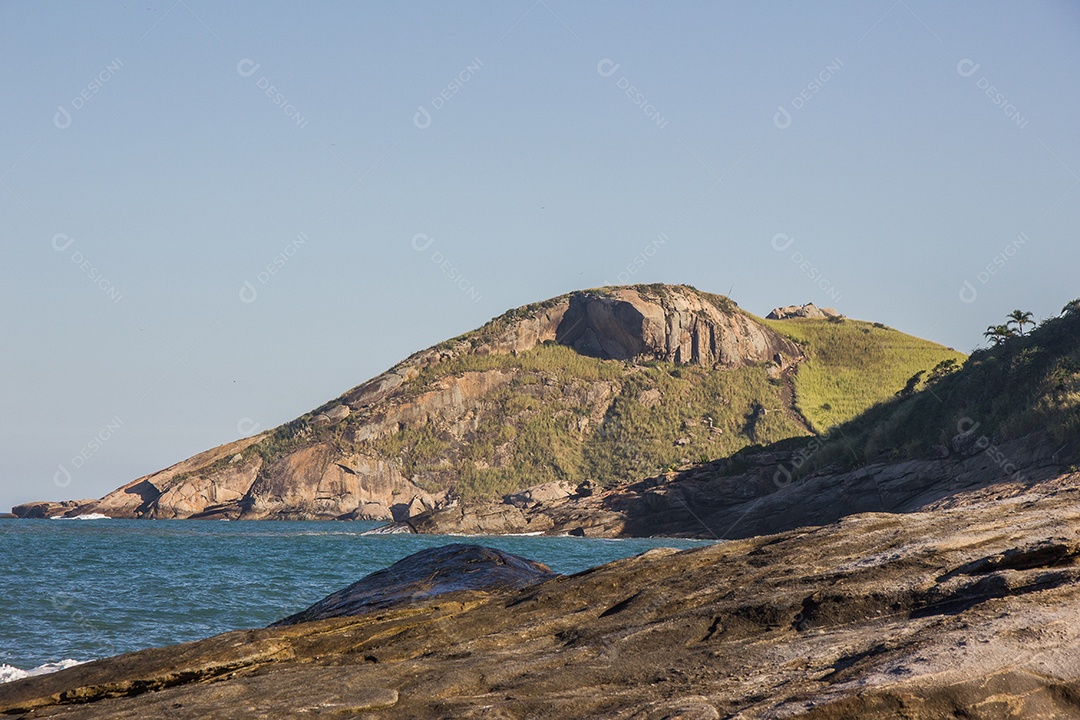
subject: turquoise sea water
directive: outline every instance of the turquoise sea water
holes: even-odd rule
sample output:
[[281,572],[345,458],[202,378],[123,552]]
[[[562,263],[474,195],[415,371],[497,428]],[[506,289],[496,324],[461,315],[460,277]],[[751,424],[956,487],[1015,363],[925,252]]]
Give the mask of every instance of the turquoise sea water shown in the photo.
[[144,648],[198,639],[233,629],[259,627],[303,609],[332,592],[421,549],[457,542],[481,543],[545,563],[557,572],[571,573],[657,547],[695,548],[705,541],[665,539],[608,540],[565,537],[469,537],[406,535],[360,535],[379,523],[168,521],[103,520],[0,520],[0,566],[5,570],[0,586],[0,664],[27,669],[67,659],[83,661]]

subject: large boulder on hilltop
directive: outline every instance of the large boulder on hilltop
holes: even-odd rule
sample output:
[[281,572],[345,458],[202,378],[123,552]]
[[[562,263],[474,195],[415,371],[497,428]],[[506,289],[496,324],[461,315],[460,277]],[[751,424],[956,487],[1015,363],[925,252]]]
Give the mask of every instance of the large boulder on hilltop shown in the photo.
[[804,305],[796,305],[774,308],[765,318],[774,320],[794,318],[806,318],[813,319],[836,318],[843,317],[835,308],[820,308],[813,303],[809,303]]

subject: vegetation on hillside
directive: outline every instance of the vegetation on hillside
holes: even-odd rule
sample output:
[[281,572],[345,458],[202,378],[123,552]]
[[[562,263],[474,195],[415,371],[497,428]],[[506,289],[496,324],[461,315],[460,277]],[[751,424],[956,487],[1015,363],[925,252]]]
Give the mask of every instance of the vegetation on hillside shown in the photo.
[[961,363],[966,357],[961,353],[934,343],[893,330],[881,324],[845,319],[801,319],[761,320],[768,326],[801,344],[808,354],[808,359],[799,365],[795,379],[795,400],[797,408],[818,434],[849,421],[876,404],[889,400],[898,392],[913,392],[925,384],[921,375],[910,388],[907,384],[919,373],[930,373],[943,362]]
[[781,385],[770,378],[767,366],[718,370],[659,362],[639,364],[585,357],[564,346],[548,343],[517,355],[463,355],[425,370],[417,385],[428,387],[439,378],[469,372],[498,370],[513,374],[510,383],[488,394],[472,414],[476,424],[462,435],[440,427],[408,428],[366,444],[369,452],[400,459],[404,474],[433,489],[450,485],[465,499],[496,496],[542,482],[560,480],[578,483],[588,478],[604,486],[634,480],[683,464],[728,456],[751,444],[765,444],[806,433],[785,411]]
[[[396,430],[375,438],[356,432],[371,417],[369,412],[355,412],[338,423],[314,422],[315,416],[339,402],[341,398],[276,429],[244,452],[245,457],[257,453],[268,464],[315,442],[326,443],[343,455],[357,453],[390,461],[408,478],[433,491],[450,488],[465,501],[494,497],[546,481],[593,482],[605,486],[632,481],[684,465],[729,457],[746,448],[807,436],[800,414],[819,434],[855,418],[876,404],[919,396],[925,387],[937,387],[964,359],[962,353],[874,324],[842,319],[761,321],[805,347],[808,359],[799,365],[794,378],[794,412],[791,393],[773,363],[718,369],[661,362],[629,362],[588,357],[551,341],[525,352],[504,354],[473,351],[497,339],[515,322],[552,307],[566,296],[509,311],[477,330],[436,346],[447,350],[437,362],[424,365],[398,392],[395,402],[408,402],[460,379],[467,384],[479,380],[471,374],[500,372],[497,383],[490,375],[471,406],[427,423],[402,423]],[[667,285],[634,286],[643,295],[664,301],[673,290]],[[730,300],[722,296],[698,293],[722,312],[743,312]],[[602,288],[586,292],[604,295],[614,290]]]
[[1080,437],[1080,302],[1074,300],[1065,307],[1060,317],[1043,320],[1035,330],[1002,338],[989,348],[974,351],[958,372],[946,373],[929,381],[921,391],[896,397],[838,428],[833,439],[814,457],[814,467],[837,461],[850,465],[880,459],[900,459],[932,455],[936,445],[948,448],[953,437],[968,429],[999,443],[1037,431],[1046,431],[1053,442],[1065,444]]

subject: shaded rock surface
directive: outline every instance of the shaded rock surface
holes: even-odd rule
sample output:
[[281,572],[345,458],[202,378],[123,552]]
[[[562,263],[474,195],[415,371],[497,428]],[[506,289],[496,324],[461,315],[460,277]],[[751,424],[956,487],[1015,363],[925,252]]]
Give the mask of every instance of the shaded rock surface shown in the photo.
[[[455,591],[362,615],[228,633],[203,641],[127,654],[0,686],[0,713],[32,718],[223,718],[335,716],[381,718],[799,718],[820,720],[846,718],[1063,718],[1080,716],[1080,475],[1071,473],[1034,483],[1022,491],[971,497],[966,504],[923,513],[855,515],[834,524],[721,543],[689,551],[657,550],[570,576],[558,576],[516,591]],[[395,566],[408,573],[410,559]]]
[[303,611],[276,622],[273,626],[290,625],[315,620],[360,615],[391,607],[403,607],[447,593],[469,591],[496,593],[520,589],[556,576],[547,566],[501,551],[476,545],[453,544],[421,551],[332,594]]
[[1074,447],[1067,455],[1049,443],[1044,433],[1037,433],[1000,445],[984,445],[974,454],[955,452],[941,458],[892,463],[877,462],[849,472],[824,471],[802,478],[792,471],[806,460],[804,451],[773,448],[741,454],[737,459],[711,462],[608,490],[552,499],[540,504],[523,504],[508,496],[503,501],[434,510],[416,515],[397,525],[401,531],[435,534],[501,534],[534,532],[600,537],[676,536],[733,539],[780,531],[811,524],[831,522],[848,515],[865,512],[911,512],[961,504],[989,493],[998,497],[1023,493],[1035,484],[1061,474],[1073,461]]

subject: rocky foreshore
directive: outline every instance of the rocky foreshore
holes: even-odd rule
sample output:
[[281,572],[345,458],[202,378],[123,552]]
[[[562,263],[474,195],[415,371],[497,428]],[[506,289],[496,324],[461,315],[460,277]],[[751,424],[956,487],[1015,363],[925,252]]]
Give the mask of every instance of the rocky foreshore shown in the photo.
[[[804,443],[796,451],[775,446],[610,489],[549,483],[490,502],[429,510],[374,531],[479,535],[533,533],[595,537],[643,537],[666,536],[735,539],[828,522],[860,512],[913,512],[964,502],[989,488],[994,497],[1020,493],[1067,470],[1080,441],[1056,447],[1041,433],[1036,433],[997,446],[990,439],[958,434],[948,448],[941,446],[941,457],[900,462],[876,462],[846,473],[827,468],[800,478],[796,471],[808,458]],[[830,440],[815,440],[819,448]]]
[[833,524],[726,542],[688,551],[656,550],[571,576],[551,576],[545,568],[492,550],[459,545],[410,557],[273,628],[229,632],[207,640],[123,655],[0,686],[0,712],[23,718],[266,718],[318,716],[388,718],[844,718],[1056,718],[1080,716],[1080,500],[1080,473],[1034,483],[1022,491],[989,492],[960,506],[908,514],[860,513]]

